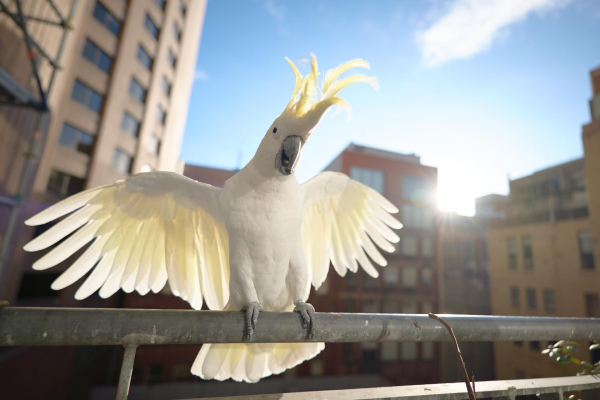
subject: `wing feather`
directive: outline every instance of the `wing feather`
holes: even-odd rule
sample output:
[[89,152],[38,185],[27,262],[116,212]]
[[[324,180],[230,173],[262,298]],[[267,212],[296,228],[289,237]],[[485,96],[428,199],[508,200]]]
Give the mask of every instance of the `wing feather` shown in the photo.
[[[338,275],[345,276],[348,270],[357,272],[359,264],[371,277],[378,277],[378,272],[371,260],[383,267],[388,263],[375,246],[389,252],[395,251],[392,243],[399,242],[399,237],[392,229],[400,229],[403,225],[389,214],[399,212],[396,207],[376,191],[340,173],[324,172],[302,185],[304,196],[304,206],[302,230],[302,241],[311,280],[317,290],[327,277],[330,261]],[[331,87],[330,92],[335,91],[339,87]],[[344,71],[339,70],[331,73],[338,74]]]
[[208,306],[214,309],[222,309],[229,299],[228,235],[222,219],[219,198],[221,189],[197,182],[174,173],[166,172],[153,172],[134,176],[117,183],[85,191],[62,201],[26,221],[29,226],[43,224],[72,213],[46,232],[26,245],[24,250],[35,251],[49,247],[63,239],[66,239],[33,264],[33,269],[47,269],[63,261],[83,247],[92,242],[85,252],[51,286],[58,290],[72,284],[92,270],[76,293],[76,299],[83,299],[98,290],[101,297],[109,297],[120,289],[129,292],[136,290],[141,294],[161,291],[168,279],[173,293],[188,301],[194,308],[201,309],[204,297]]

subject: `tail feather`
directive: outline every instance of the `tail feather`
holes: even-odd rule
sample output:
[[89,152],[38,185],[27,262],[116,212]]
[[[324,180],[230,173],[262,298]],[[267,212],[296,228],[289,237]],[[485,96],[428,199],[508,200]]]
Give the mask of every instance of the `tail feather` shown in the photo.
[[254,382],[274,374],[278,374],[316,356],[325,348],[324,343],[280,343],[276,344],[205,344],[200,351],[190,371],[203,379],[214,379],[221,380],[232,379],[236,381]]

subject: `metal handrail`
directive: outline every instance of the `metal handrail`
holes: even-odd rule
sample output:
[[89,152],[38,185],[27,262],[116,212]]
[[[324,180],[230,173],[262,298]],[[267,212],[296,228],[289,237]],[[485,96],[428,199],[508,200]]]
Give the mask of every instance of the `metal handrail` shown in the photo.
[[[249,343],[245,331],[244,313],[214,311],[116,309],[4,307],[0,309],[0,346],[110,345],[124,345],[126,350],[123,361],[117,394],[117,400],[127,399],[136,348],[141,345],[191,344],[214,343]],[[300,342],[364,342],[451,341],[445,326],[425,315],[417,314],[365,314],[317,313],[315,320],[315,335],[310,339],[298,313],[262,312],[259,318],[251,343]],[[600,339],[600,318],[566,318],[454,315],[441,315],[452,327],[458,341],[480,341],[595,340]]]

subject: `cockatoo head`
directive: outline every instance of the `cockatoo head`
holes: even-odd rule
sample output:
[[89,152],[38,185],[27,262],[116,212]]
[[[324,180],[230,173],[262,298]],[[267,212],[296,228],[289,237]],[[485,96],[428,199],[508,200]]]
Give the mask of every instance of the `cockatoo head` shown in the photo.
[[356,75],[337,80],[340,75],[349,69],[358,67],[369,69],[369,63],[361,59],[349,61],[327,72],[322,81],[321,95],[317,94],[317,79],[319,75],[316,58],[313,54],[310,61],[312,70],[304,79],[293,62],[286,57],[295,75],[295,87],[290,101],[280,116],[276,118],[263,139],[257,152],[262,157],[271,157],[272,166],[273,170],[285,176],[293,174],[299,163],[302,150],[308,139],[327,111],[333,105],[338,105],[349,111],[349,104],[336,95],[339,91],[351,83],[362,82],[369,84],[376,90],[378,90],[377,78],[363,75]]

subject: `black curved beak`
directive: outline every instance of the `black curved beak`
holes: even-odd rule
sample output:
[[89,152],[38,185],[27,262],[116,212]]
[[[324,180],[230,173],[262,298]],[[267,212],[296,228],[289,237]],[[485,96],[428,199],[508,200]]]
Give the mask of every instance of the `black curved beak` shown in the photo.
[[276,157],[275,163],[278,170],[282,175],[290,175],[294,171],[297,166],[300,156],[302,140],[299,136],[289,136],[284,141]]

